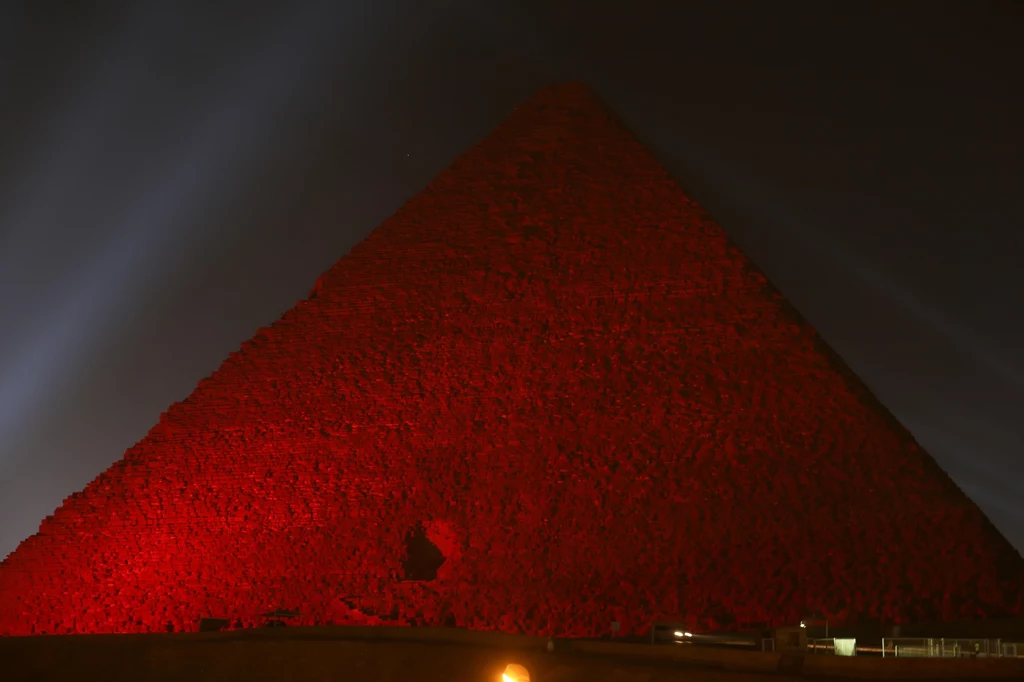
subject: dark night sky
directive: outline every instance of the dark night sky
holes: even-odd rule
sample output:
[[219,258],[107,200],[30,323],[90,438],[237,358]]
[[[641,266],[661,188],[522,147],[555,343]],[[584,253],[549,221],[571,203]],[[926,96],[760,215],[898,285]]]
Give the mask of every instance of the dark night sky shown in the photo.
[[81,488],[146,433],[169,403],[182,399],[238,345],[307,294],[317,276],[543,83],[585,79],[616,110],[1015,544],[1024,550],[1024,277],[1018,264],[1024,241],[1023,4],[976,2],[490,2],[485,0],[238,3],[63,3],[25,1],[0,4],[0,557],[4,556],[70,493]]

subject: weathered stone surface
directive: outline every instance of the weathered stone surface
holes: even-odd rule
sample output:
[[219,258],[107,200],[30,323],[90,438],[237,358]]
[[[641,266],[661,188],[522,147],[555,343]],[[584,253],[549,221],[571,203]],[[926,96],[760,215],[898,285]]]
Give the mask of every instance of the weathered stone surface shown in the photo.
[[[299,610],[301,623],[431,624],[568,636],[601,635],[617,620],[622,634],[638,633],[654,619],[685,617],[699,628],[794,621],[811,610],[832,618],[969,618],[1021,613],[1024,575],[1020,556],[793,311],[657,162],[585,88],[569,85],[542,90],[321,277],[309,297],[243,345],[119,461],[62,506],[0,566],[0,634],[195,630],[201,616],[227,617],[244,626],[275,607]],[[432,581],[403,581],[407,538],[418,525],[446,558]]]

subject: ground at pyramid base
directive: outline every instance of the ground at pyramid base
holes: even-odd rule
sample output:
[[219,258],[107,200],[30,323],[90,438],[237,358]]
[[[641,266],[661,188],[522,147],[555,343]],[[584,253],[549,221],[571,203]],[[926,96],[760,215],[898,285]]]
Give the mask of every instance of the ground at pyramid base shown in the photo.
[[234,628],[261,624],[262,613],[289,611],[289,624],[423,625],[573,637],[642,633],[655,621],[685,622],[702,630],[793,624],[812,612],[833,622],[983,619],[1024,613],[1024,565],[1019,554],[876,399],[620,121],[584,85],[543,88],[318,279],[308,298],[245,343],[106,472],[70,498],[0,565],[0,635],[192,631],[202,618],[225,618]]
[[1024,680],[1024,658],[992,657],[948,658],[841,656],[784,652],[766,652],[696,646],[663,646],[591,640],[552,641],[546,638],[447,628],[357,627],[324,626],[220,632],[149,635],[56,636],[0,638],[0,658],[5,661],[5,679],[39,682],[120,682],[188,680],[194,682],[309,680],[344,680],[348,682],[450,682],[457,679],[484,682],[617,682],[641,680],[663,682],[837,682],[868,679],[934,681],[945,680]]

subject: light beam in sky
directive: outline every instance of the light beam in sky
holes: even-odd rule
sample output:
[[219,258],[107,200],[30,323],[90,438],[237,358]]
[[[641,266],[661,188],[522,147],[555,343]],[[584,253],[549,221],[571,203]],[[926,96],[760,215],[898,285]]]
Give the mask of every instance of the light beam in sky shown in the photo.
[[906,287],[899,284],[874,267],[851,246],[830,230],[814,228],[813,221],[791,206],[785,205],[780,199],[757,182],[731,166],[712,150],[704,148],[698,140],[687,138],[686,143],[678,147],[685,149],[692,162],[713,177],[719,178],[732,200],[756,209],[757,214],[817,253],[840,267],[877,294],[918,320],[975,362],[1018,390],[1024,390],[1024,370],[972,328],[958,324],[939,307],[922,300]]
[[[261,138],[270,134],[277,119],[309,90],[318,65],[338,39],[338,25],[331,21],[330,2],[303,5],[285,24],[273,26],[270,35],[257,36],[253,53],[236,61],[238,70],[228,81],[232,86],[220,92],[182,148],[168,160],[165,171],[138,197],[126,197],[113,236],[73,272],[58,279],[45,304],[46,313],[33,328],[21,330],[19,345],[5,353],[9,360],[0,373],[0,446],[16,442],[18,429],[72,370],[79,357],[111,326],[111,317],[120,314],[173,271],[177,256],[189,242],[204,237],[193,228],[206,205],[229,189],[259,157]],[[15,242],[7,242],[11,261],[21,249],[32,248],[39,228],[53,227],[68,214],[58,199],[87,177],[87,168],[103,139],[103,115],[123,97],[130,96],[132,81],[121,62],[144,63],[138,54],[114,49],[113,66],[104,66],[96,79],[106,84],[79,106],[81,118],[72,117],[58,138],[62,144],[47,152],[25,201],[5,222]],[[0,453],[0,471],[13,461],[11,453]],[[138,50],[138,35],[125,45]]]

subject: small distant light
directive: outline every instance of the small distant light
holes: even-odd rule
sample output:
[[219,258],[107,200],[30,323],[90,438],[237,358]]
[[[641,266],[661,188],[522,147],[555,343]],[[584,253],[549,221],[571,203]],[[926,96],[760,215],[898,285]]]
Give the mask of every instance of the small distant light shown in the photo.
[[674,634],[675,637],[683,637],[684,635],[685,634],[681,631],[675,631]]
[[688,637],[693,637],[693,634],[689,632],[685,632],[684,631],[683,636]]
[[801,628],[805,628],[807,627],[805,622],[803,621],[800,622],[800,626]]

